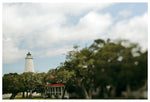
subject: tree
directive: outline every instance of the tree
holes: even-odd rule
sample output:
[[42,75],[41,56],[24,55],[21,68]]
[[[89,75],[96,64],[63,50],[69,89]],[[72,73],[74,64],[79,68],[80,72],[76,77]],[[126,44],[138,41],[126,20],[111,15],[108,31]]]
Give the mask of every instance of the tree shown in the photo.
[[22,76],[23,76],[25,89],[27,93],[27,96],[25,97],[28,97],[28,92],[30,92],[30,93],[29,97],[32,98],[32,94],[34,90],[35,92],[37,81],[35,77],[35,74],[32,72],[24,72]]
[[21,92],[21,91],[24,87],[24,85],[23,85],[21,77],[16,73],[8,73],[10,74],[5,74],[3,77],[3,93],[12,93],[11,97],[10,98],[10,99],[14,99],[17,94],[17,93]]
[[[145,83],[143,82],[140,83],[142,84],[142,85],[138,85],[141,79],[141,81],[144,80],[143,79],[139,77],[143,74],[139,73],[138,69],[142,69],[142,70],[145,74],[145,76],[147,72],[146,68],[147,70],[146,62],[147,64],[146,53],[144,59],[141,59],[141,62],[139,61],[139,57],[140,59],[142,55],[143,56],[139,46],[137,45],[139,44],[132,43],[126,40],[120,40],[116,42],[111,42],[110,40],[106,42],[105,42],[102,40],[97,40],[91,45],[91,49],[94,50],[96,56],[95,57],[96,62],[95,63],[97,76],[98,76],[96,80],[100,83],[106,83],[104,86],[105,88],[107,84],[108,84],[112,86],[117,96],[120,96],[122,91],[127,90],[129,96],[130,94],[130,87],[135,90],[142,86]],[[143,67],[137,68],[139,67],[138,64],[138,62],[140,66],[142,62],[143,63]],[[101,69],[104,69],[104,73],[100,75],[101,71]],[[103,78],[103,81],[100,79]],[[138,87],[138,88],[135,87],[135,85]],[[146,76],[144,77],[146,80]],[[105,76],[105,78],[102,77]],[[135,80],[139,79],[138,80],[138,81]],[[123,82],[121,81],[124,80]]]
[[47,74],[43,72],[44,73],[35,73],[35,83],[36,87],[35,85],[35,91],[39,93],[45,93],[45,89],[46,91],[45,86],[46,86],[46,82],[45,78]]
[[[76,91],[71,89],[71,88],[78,89],[82,90],[84,97],[84,98],[89,99],[93,98],[93,90],[98,88],[99,90],[99,94],[96,98],[106,98],[105,94],[107,93],[107,97],[112,97],[112,98],[121,96],[121,92],[127,90],[129,96],[130,94],[130,89],[132,90],[136,90],[140,88],[144,83],[147,79],[147,51],[143,53],[142,53],[140,48],[138,44],[132,43],[127,40],[124,40],[112,41],[109,39],[106,40],[98,39],[94,41],[94,42],[91,46],[83,48],[80,51],[76,45],[73,50],[69,52],[66,56],[66,61],[60,66],[56,68],[58,69],[51,70],[49,71],[50,75],[54,75],[55,78],[51,78],[50,82],[54,83],[59,82],[68,83],[66,88],[67,88],[70,93],[71,91],[69,90]],[[109,90],[108,90],[107,86],[110,86]],[[144,75],[141,73],[143,71]],[[110,92],[112,93],[114,94],[110,94]],[[138,83],[141,82],[140,84]]]
[[76,77],[71,81],[75,81],[72,83],[76,83],[76,86],[81,88],[84,94],[84,97],[88,99],[91,99],[92,97],[92,90],[94,86],[93,87],[93,82],[94,80],[92,76],[94,75],[94,68],[93,63],[94,61],[93,56],[93,52],[91,51],[87,48],[85,48],[79,51],[77,47],[76,46],[74,50],[69,52],[67,56],[67,59],[64,64],[65,70],[74,71]]
[[69,71],[64,69],[64,66],[60,66],[62,67],[59,67],[59,69],[53,69],[49,70],[48,74],[47,75],[47,79],[46,77],[48,83],[49,82],[51,84],[59,83],[63,83],[65,86],[64,91],[63,89],[63,94],[62,98],[64,98],[65,92],[68,88],[69,87],[68,84],[69,86],[68,81],[69,83],[71,79],[72,80],[75,76],[75,75],[74,71]]

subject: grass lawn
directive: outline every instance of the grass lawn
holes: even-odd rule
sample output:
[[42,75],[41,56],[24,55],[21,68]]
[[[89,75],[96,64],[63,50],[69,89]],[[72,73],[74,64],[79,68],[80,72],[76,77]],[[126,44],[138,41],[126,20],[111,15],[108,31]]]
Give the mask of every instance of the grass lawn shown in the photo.
[[[54,99],[52,98],[43,98],[40,96],[33,96],[33,98],[22,98],[22,95],[18,94],[19,95],[16,95],[15,99],[29,99],[27,100],[34,99],[45,99],[43,100],[48,99]],[[9,100],[9,98],[2,98],[5,100]]]
[[[30,100],[34,99],[37,100],[35,99],[39,100],[43,99],[44,100],[48,100],[53,99],[55,98],[43,98],[39,95],[33,96],[33,98],[22,98],[22,96],[23,95],[19,94],[18,95],[17,94],[15,98],[16,100],[19,99],[26,100]],[[120,100],[124,99],[122,100],[126,99],[125,100],[127,99],[124,97],[117,97],[113,98],[107,98],[108,100],[115,99],[120,99],[118,100],[122,99]],[[5,100],[9,100],[9,98],[2,98]],[[130,98],[133,99],[135,98]],[[144,99],[144,98],[143,97],[143,99]],[[97,100],[97,99],[96,98],[96,100]],[[99,99],[98,98],[98,100],[99,100]],[[100,98],[100,100],[101,100],[101,99]]]

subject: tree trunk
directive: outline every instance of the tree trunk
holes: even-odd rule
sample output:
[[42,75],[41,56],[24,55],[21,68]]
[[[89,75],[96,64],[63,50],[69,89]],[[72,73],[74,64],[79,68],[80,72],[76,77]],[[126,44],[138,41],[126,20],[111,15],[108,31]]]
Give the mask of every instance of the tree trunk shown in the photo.
[[92,88],[90,88],[89,91],[89,99],[92,99]]
[[116,96],[116,89],[113,85],[110,93],[111,98],[117,97]]
[[63,91],[63,94],[62,99],[64,99],[66,88],[66,86]]
[[128,83],[127,88],[127,98],[130,98],[131,94],[130,85]]
[[10,99],[14,99],[17,94],[18,93],[13,92],[15,93],[12,93],[12,94],[10,98]]
[[28,97],[28,92],[27,90],[26,97],[27,99]]
[[30,90],[30,93],[29,98],[32,98],[32,90]]
[[90,84],[89,91],[89,99],[92,99],[92,84]]
[[43,95],[45,99],[47,97],[46,92],[47,94],[47,90],[48,89],[44,88],[44,93],[43,91],[44,95]]
[[102,86],[100,87],[99,98],[104,98],[104,87]]
[[[78,86],[81,87],[84,93],[85,99],[92,99],[92,90],[91,90],[91,85],[88,92],[87,92],[86,88],[81,83],[83,79],[81,79],[78,81]],[[88,93],[89,92],[89,93]]]
[[88,93],[85,87],[83,85],[80,87],[82,87],[85,97],[85,99],[91,99],[91,98]]
[[23,91],[22,96],[23,99],[25,96],[24,94],[26,93]]

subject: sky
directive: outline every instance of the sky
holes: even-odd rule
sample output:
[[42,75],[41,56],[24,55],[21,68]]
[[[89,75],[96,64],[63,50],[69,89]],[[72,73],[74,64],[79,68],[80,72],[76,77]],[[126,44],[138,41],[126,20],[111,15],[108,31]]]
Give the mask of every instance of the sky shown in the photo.
[[2,57],[2,74],[15,73],[15,72],[19,73],[23,73],[25,68],[25,60],[26,54],[30,51],[33,57],[34,65],[35,72],[48,72],[49,69],[55,68],[60,65],[60,63],[64,62],[66,57],[67,52],[72,50],[74,45],[78,45],[82,48],[91,44],[92,44],[95,39],[108,39],[106,38],[115,39],[127,39],[131,41],[139,44],[142,48],[142,50],[146,50],[148,47],[148,3],[138,3],[3,3],[3,12],[2,10],[3,15],[2,24],[3,35],[2,42],[3,40]]

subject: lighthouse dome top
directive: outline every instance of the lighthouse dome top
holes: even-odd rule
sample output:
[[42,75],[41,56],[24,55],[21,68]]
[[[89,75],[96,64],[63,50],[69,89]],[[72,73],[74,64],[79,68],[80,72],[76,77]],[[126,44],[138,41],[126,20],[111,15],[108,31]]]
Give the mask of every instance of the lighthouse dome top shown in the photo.
[[27,56],[31,56],[30,52],[28,52]]
[[26,58],[24,59],[33,59],[31,56],[30,52],[28,52]]

